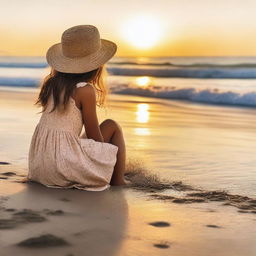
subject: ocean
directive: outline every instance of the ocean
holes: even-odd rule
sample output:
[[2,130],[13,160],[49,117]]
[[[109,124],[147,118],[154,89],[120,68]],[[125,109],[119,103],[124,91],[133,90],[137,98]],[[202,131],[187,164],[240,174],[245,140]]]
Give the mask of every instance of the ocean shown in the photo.
[[[127,58],[115,57],[107,65],[108,75],[108,83],[111,94],[110,109],[107,113],[99,111],[100,119],[112,118],[120,122],[123,128],[127,145],[128,157],[138,158],[153,172],[167,179],[180,181],[207,189],[218,190],[226,190],[232,193],[251,196],[256,196],[256,154],[256,123],[255,119],[256,109],[256,57],[182,57],[148,58]],[[44,57],[0,57],[0,90],[1,94],[0,107],[0,119],[1,123],[0,132],[0,160],[21,166],[20,170],[24,172],[27,168],[27,156],[30,140],[39,115],[34,114],[38,111],[25,96],[24,92],[35,95],[38,91],[38,87],[44,76],[50,72]]]
[[[232,105],[252,107],[256,107],[256,57],[172,57],[150,58],[133,58],[115,57],[107,64],[107,68],[109,75],[109,86],[112,93],[145,96],[158,98],[182,100],[212,104]],[[20,88],[37,87],[44,76],[50,71],[44,57],[0,57],[0,85],[3,86]]]

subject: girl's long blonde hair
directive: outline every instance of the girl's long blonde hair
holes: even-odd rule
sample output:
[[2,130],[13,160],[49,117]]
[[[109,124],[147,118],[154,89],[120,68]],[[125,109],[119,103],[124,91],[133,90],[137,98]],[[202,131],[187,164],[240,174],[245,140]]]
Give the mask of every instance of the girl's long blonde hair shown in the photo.
[[[35,104],[43,107],[42,112],[45,111],[48,100],[51,94],[53,95],[54,104],[53,108],[51,112],[58,108],[62,106],[64,110],[65,110],[70,97],[72,95],[77,83],[82,82],[87,82],[93,85],[96,90],[97,106],[104,107],[106,103],[106,97],[108,93],[108,89],[106,85],[106,79],[107,71],[104,64],[103,66],[89,72],[76,74],[77,73],[64,73],[56,71],[52,67],[50,74],[46,76],[41,87],[41,91],[40,92],[37,100]],[[61,93],[64,92],[63,102],[61,100]]]

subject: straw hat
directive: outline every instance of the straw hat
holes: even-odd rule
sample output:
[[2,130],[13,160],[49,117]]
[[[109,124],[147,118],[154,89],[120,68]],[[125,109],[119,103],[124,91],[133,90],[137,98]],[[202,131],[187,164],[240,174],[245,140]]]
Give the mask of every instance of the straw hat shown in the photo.
[[101,39],[98,29],[94,26],[90,25],[79,25],[70,28],[64,31],[61,38],[61,43],[53,44],[48,50],[46,54],[46,58],[49,65],[53,67],[56,71],[67,73],[82,73],[91,71],[99,67],[108,61],[115,54],[117,49],[117,45],[113,42],[105,39]]

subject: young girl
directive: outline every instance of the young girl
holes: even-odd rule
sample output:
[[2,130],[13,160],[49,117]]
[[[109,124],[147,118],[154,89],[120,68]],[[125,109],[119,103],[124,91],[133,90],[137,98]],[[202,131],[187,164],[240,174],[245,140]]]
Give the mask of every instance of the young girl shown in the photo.
[[[117,47],[115,43],[101,38],[98,29],[91,25],[79,25],[68,29],[62,34],[61,43],[55,44],[48,49],[46,56],[48,64],[52,67],[51,73],[45,78],[36,104],[42,106],[42,114],[33,134],[29,151],[29,165],[28,180],[36,181],[49,187],[74,188],[95,191],[100,191],[106,189],[111,185],[126,185],[124,177],[126,154],[125,143],[122,130],[119,124],[113,120],[107,119],[99,125],[96,110],[96,105],[103,106],[107,90],[102,76],[105,63],[115,54]],[[85,131],[80,137],[84,125]]]

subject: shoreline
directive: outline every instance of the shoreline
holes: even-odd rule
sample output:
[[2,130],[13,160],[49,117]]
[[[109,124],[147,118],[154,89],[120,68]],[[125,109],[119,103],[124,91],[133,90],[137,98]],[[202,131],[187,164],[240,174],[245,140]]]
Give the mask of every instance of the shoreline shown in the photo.
[[[122,187],[112,187],[108,190],[96,193],[74,189],[65,189],[49,188],[36,183],[19,183],[27,171],[27,151],[32,132],[39,116],[32,103],[35,97],[35,93],[4,92],[0,90],[2,111],[1,120],[4,125],[0,133],[1,142],[0,163],[0,230],[3,235],[0,238],[1,255],[40,256],[50,255],[81,256],[85,255],[96,256],[102,255],[111,256],[155,255],[200,256],[254,256],[256,251],[255,226],[256,217],[255,213],[256,203],[252,189],[250,196],[245,189],[244,193],[224,192],[221,186],[215,186],[219,177],[209,178],[205,172],[209,166],[205,165],[203,173],[208,180],[194,179],[182,179],[181,172],[174,172],[178,165],[171,168],[166,165],[167,161],[183,165],[189,152],[187,145],[192,145],[191,152],[202,152],[199,144],[194,144],[200,133],[200,142],[216,133],[215,127],[211,134],[209,127],[217,122],[207,119],[212,110],[208,106],[207,117],[202,107],[162,102],[158,99],[154,100],[136,97],[126,97],[125,103],[116,95],[111,95],[109,115],[123,123],[125,128],[129,161],[127,165],[127,176],[132,182],[132,186]],[[224,113],[220,123],[222,133],[230,125],[232,132],[248,129],[254,130],[254,124],[226,122],[227,118]],[[140,104],[148,104],[151,108],[149,113],[150,117],[148,123],[141,123],[136,119]],[[203,166],[204,155],[200,155],[200,165],[187,163],[193,174]],[[202,143],[201,148],[215,152],[214,148],[208,148]],[[175,127],[170,127],[166,117],[171,117],[171,124]],[[242,109],[241,118],[248,118]],[[172,129],[167,140],[162,134],[167,134]],[[163,158],[163,153],[169,149],[167,157]],[[184,119],[193,121],[183,124]],[[152,137],[156,140],[156,144],[152,144]],[[232,110],[232,115],[236,116],[236,111]],[[166,175],[165,170],[168,170],[171,175]],[[158,122],[163,128],[159,131]],[[183,149],[186,154],[179,155]],[[171,108],[171,115],[166,112]],[[195,140],[189,140],[194,136]]]
[[[153,101],[161,100],[159,101],[165,101],[170,104],[172,102],[179,104],[188,104],[197,106],[198,105],[204,107],[213,107],[220,108],[224,107],[232,109],[242,109],[255,110],[255,106],[253,103],[252,105],[243,103],[234,103],[212,102],[200,100],[197,100],[181,99],[174,97],[169,98],[164,96],[159,96],[155,94],[151,95],[149,93],[143,94],[143,90],[147,91],[146,90],[142,88],[137,88],[137,90],[141,90],[140,94],[139,91],[132,92],[133,88],[129,88],[132,90],[130,92],[124,91],[115,91],[114,89],[112,92],[110,88],[110,97],[117,97],[118,95],[122,96],[130,96],[140,98],[150,99]],[[39,92],[40,87],[27,87],[23,86],[23,87],[16,86],[0,85],[0,93],[4,92],[9,93],[7,92],[20,93],[29,93],[31,94]],[[181,79],[185,79],[183,78],[178,78],[174,77],[172,78],[167,78],[170,79],[175,79],[173,80]],[[212,80],[212,78],[199,78],[201,79],[208,80]],[[188,78],[194,80],[192,79],[198,80],[198,78]],[[227,94],[230,92],[228,91],[225,93]],[[247,93],[251,93],[249,90]],[[254,80],[252,79],[246,79],[249,80]],[[179,89],[182,90],[182,88]],[[211,91],[214,92],[214,90]],[[238,79],[233,79],[236,80]],[[244,97],[246,96],[245,94]]]
[[[127,145],[127,155],[133,158],[138,159],[145,164],[148,170],[158,174],[170,180],[180,180],[188,184],[212,190],[226,190],[233,194],[238,194],[246,196],[255,196],[254,187],[256,183],[253,166],[255,142],[254,136],[256,127],[253,121],[255,111],[250,109],[240,109],[211,106],[203,106],[199,104],[189,104],[175,101],[110,94],[107,109],[98,109],[99,122],[109,117],[122,124]],[[33,104],[36,99],[36,92],[30,92],[0,91],[1,103],[1,114],[0,118],[3,125],[0,134],[0,139],[2,143],[2,150],[0,154],[0,159],[21,166],[24,171],[27,167],[27,154],[31,136],[40,117],[40,109]],[[247,177],[243,174],[247,172]]]

